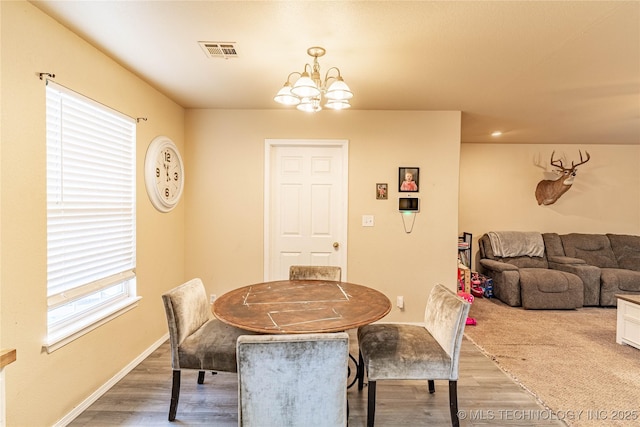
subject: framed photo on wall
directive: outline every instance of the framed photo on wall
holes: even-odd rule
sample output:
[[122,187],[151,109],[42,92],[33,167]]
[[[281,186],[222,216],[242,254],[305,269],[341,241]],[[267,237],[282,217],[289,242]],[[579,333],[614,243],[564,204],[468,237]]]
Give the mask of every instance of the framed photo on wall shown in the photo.
[[377,183],[376,186],[376,199],[379,200],[387,200],[388,198],[388,184],[386,183]]
[[398,186],[399,192],[419,192],[419,167],[399,167],[399,182]]

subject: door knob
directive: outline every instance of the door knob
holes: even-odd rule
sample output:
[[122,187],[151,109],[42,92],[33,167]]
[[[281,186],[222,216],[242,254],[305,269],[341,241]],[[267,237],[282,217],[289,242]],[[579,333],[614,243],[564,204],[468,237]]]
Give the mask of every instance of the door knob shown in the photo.
[[339,248],[340,244],[338,242],[334,242],[333,245],[334,248],[337,249]]

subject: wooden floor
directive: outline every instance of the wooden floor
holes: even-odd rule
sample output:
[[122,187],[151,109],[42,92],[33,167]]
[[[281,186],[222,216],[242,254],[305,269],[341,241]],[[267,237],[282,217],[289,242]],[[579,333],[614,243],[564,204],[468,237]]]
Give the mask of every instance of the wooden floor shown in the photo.
[[[176,420],[172,423],[167,420],[171,386],[170,348],[167,341],[110,390],[73,421],[69,426],[195,426],[200,425],[237,426],[237,376],[230,373],[207,374],[204,385],[197,385],[197,372],[185,371],[182,375],[182,385]],[[556,420],[527,392],[514,382],[470,342],[465,338],[462,346],[458,387],[458,397],[461,416],[460,426],[565,426],[562,422]],[[429,395],[425,381],[379,381],[377,388],[376,426],[451,426],[448,405],[448,385],[446,381],[436,381],[436,393]],[[366,426],[366,387],[360,393],[355,385],[348,390],[349,413],[349,427]],[[352,354],[357,354],[356,339],[351,339]]]

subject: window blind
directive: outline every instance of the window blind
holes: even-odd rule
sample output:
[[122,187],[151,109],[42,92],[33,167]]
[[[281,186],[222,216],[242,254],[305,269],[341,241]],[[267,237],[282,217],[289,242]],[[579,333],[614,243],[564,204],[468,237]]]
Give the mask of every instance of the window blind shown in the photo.
[[47,208],[47,289],[49,313],[49,330],[89,312],[95,314],[96,310],[120,299],[135,296],[135,287],[128,282],[135,281],[136,250],[135,207],[135,163],[136,133],[135,120],[53,82],[48,81],[46,90]]

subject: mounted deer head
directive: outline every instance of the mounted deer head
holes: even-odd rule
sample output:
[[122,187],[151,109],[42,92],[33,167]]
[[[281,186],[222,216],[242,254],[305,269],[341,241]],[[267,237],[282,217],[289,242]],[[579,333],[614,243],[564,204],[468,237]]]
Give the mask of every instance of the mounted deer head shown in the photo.
[[554,180],[543,180],[538,183],[535,192],[536,199],[539,205],[549,205],[555,203],[572,185],[577,172],[577,167],[589,161],[590,157],[589,153],[585,151],[586,155],[586,159],[583,160],[581,151],[579,151],[580,157],[580,163],[576,164],[572,161],[571,168],[566,168],[564,167],[561,159],[555,160],[553,158],[555,151],[551,155],[551,164],[557,168],[556,172],[560,175],[558,179]]

